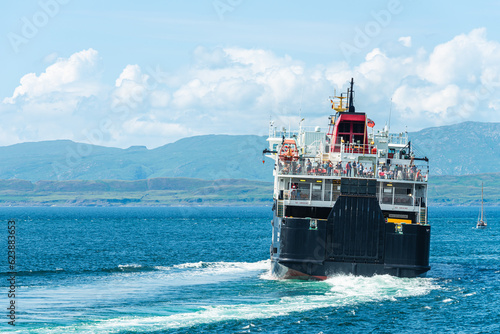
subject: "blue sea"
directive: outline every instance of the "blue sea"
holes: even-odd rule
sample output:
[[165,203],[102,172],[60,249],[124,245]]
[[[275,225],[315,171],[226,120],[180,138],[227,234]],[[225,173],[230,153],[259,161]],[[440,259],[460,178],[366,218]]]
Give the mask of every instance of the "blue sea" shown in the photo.
[[[23,333],[431,333],[500,333],[500,208],[485,208],[489,226],[484,230],[474,229],[479,208],[430,208],[431,238],[431,270],[425,278],[415,278],[334,276],[322,282],[312,281],[278,280],[270,275],[269,254],[272,212],[269,207],[241,208],[13,208],[0,208],[1,234],[1,266],[0,331]],[[7,237],[8,223],[11,219],[16,221],[16,235],[15,327],[8,324],[9,288]]]

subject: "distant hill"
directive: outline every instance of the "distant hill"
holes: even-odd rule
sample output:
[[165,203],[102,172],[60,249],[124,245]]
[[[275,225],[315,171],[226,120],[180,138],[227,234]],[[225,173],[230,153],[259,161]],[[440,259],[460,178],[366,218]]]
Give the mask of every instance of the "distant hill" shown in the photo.
[[[262,165],[262,150],[268,146],[265,137],[248,135],[207,135],[185,138],[152,150],[139,146],[134,146],[127,149],[114,148],[85,144],[64,140],[24,143],[0,147],[0,179],[16,179],[32,181],[47,180],[136,180],[164,177],[185,177],[209,180],[224,179],[238,179],[272,181],[273,162],[268,159]],[[430,128],[409,134],[413,147],[429,158],[431,163],[431,175],[457,175],[500,172],[500,123],[465,122],[460,124]]]
[[186,177],[210,180],[230,178],[235,179],[260,180],[272,181],[273,164],[268,160],[266,164],[262,164],[262,150],[268,146],[266,138],[257,136],[206,135],[187,138],[150,150],[145,147],[135,146],[128,149],[113,148],[86,144],[65,140],[23,143],[0,148],[0,179],[19,179],[31,181],[46,180],[136,180],[161,177]]
[[428,128],[417,132],[409,133],[410,139],[416,148],[423,154],[430,158],[431,174],[436,175],[459,175],[500,172],[500,123],[466,122],[458,124],[447,126]]

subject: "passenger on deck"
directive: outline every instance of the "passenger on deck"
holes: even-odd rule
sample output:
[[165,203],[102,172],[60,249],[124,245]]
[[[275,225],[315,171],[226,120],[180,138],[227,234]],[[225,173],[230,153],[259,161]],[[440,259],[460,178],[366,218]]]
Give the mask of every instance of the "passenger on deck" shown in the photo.
[[388,170],[388,179],[394,179],[394,171],[391,169],[392,165],[390,164],[389,163]]
[[402,167],[401,165],[397,165],[396,170],[397,168],[396,177],[398,180],[402,180],[403,178],[402,171]]
[[377,173],[378,177],[383,179],[385,176],[384,171],[383,173],[382,168],[379,164],[378,170],[377,168]]
[[408,179],[412,180],[415,180],[417,170],[415,165],[413,165],[412,167],[411,165],[410,172],[410,178]]
[[289,174],[289,169],[288,165],[285,165],[285,167],[283,167],[282,172],[282,174],[287,175],[285,174]]
[[354,177],[357,177],[358,173],[357,166],[357,164],[355,160],[352,165],[353,170],[354,174]]
[[310,174],[311,173],[312,165],[312,164],[309,158],[308,160],[307,158],[306,167],[307,174]]
[[297,198],[297,184],[295,183],[292,184],[291,195],[291,199],[294,200]]
[[291,174],[295,174],[296,172],[297,167],[297,163],[296,161],[292,161],[291,164],[291,170],[290,168]]
[[351,176],[351,171],[352,167],[350,161],[346,163],[346,176],[350,176],[349,177]]
[[364,173],[365,177],[371,177],[373,174],[372,167],[369,168],[369,169],[366,167],[365,166]]
[[421,171],[419,168],[415,176],[415,181],[422,181],[422,178]]

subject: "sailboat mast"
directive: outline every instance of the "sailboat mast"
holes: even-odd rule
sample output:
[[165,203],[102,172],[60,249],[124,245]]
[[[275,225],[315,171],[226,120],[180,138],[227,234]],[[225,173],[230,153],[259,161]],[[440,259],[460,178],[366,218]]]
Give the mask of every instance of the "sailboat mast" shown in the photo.
[[483,182],[482,185],[482,189],[481,204],[481,221],[483,221],[483,210],[484,212],[483,203],[484,205],[483,196]]

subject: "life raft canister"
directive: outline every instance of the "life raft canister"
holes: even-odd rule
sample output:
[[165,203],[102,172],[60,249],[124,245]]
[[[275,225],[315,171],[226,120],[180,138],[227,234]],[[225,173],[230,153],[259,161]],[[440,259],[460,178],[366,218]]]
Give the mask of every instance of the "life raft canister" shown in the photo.
[[297,147],[295,140],[291,139],[286,139],[283,143],[280,150],[279,156],[280,160],[289,162],[290,161],[297,161],[299,158]]

